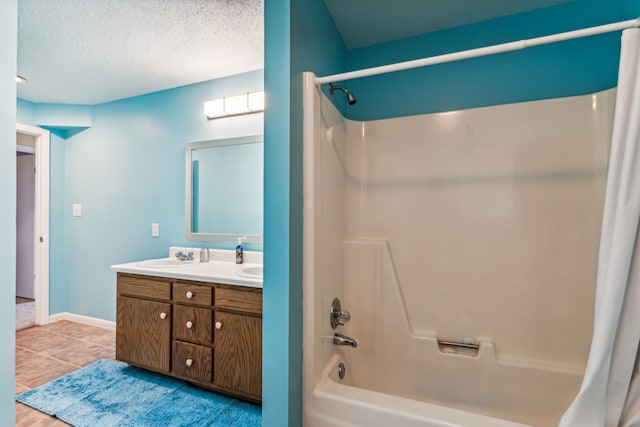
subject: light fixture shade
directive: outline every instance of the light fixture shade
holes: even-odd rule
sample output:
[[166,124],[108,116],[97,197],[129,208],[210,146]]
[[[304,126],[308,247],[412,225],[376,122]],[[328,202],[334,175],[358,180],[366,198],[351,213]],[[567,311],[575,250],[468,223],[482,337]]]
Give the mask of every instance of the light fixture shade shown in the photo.
[[223,98],[219,99],[208,101],[204,103],[204,113],[206,117],[211,119],[214,118],[225,116],[224,108],[223,103]]
[[245,114],[249,112],[248,104],[248,94],[229,97],[223,98],[224,110],[227,115],[236,115]]
[[248,96],[248,106],[249,110],[254,111],[252,112],[264,111],[265,102],[264,91],[249,93]]
[[209,119],[213,119],[260,112],[264,110],[264,91],[259,92],[249,93],[241,95],[212,100],[204,102],[204,114]]

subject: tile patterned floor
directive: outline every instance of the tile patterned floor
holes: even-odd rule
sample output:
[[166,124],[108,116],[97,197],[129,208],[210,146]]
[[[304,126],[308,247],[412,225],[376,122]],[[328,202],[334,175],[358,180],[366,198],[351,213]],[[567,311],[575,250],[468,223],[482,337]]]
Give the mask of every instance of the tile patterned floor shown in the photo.
[[[115,359],[115,332],[108,330],[64,320],[46,325],[34,327],[16,332],[16,394],[48,382],[102,358]],[[48,416],[23,404],[16,403],[16,426],[25,427],[54,427],[67,426],[69,425],[53,417]]]

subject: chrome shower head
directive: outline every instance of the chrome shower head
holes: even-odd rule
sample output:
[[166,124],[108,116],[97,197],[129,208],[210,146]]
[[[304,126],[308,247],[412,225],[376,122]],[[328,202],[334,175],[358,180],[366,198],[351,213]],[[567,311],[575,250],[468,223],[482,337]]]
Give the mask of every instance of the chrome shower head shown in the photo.
[[329,91],[332,96],[335,90],[340,90],[344,92],[346,96],[347,101],[349,105],[354,105],[357,101],[355,97],[352,92],[341,86],[334,86],[331,82],[329,85]]

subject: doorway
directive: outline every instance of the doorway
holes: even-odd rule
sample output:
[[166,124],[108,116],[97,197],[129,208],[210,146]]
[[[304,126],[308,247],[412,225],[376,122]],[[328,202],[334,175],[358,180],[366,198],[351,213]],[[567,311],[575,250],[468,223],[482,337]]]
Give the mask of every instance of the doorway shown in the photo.
[[[49,176],[50,138],[49,131],[36,127],[17,124],[16,129],[16,153],[25,153],[17,157],[18,168],[23,170],[18,172],[24,182],[33,171],[31,183],[25,182],[25,187],[17,190],[29,192],[29,184],[33,187],[32,208],[28,202],[22,201],[26,210],[32,209],[32,229],[18,230],[16,245],[17,252],[16,279],[16,296],[24,296],[34,300],[34,315],[33,322],[37,325],[47,324],[49,319]],[[32,195],[24,194],[26,200]],[[30,214],[18,213],[22,216]]]
[[16,330],[24,329],[35,324],[34,259],[35,245],[35,137],[17,133],[16,166],[17,179],[16,204]]

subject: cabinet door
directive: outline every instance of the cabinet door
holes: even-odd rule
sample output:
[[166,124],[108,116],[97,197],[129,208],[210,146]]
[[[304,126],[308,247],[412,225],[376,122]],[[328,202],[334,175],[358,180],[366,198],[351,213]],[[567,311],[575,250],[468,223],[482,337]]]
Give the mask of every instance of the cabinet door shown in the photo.
[[214,383],[219,386],[260,398],[262,387],[262,354],[261,350],[262,330],[262,318],[247,316],[216,311],[215,315],[214,348]]
[[171,304],[119,296],[117,303],[116,342],[116,358],[119,360],[165,372],[169,372],[170,364],[170,342],[171,320]]

